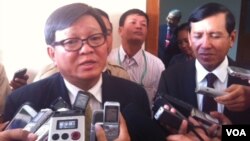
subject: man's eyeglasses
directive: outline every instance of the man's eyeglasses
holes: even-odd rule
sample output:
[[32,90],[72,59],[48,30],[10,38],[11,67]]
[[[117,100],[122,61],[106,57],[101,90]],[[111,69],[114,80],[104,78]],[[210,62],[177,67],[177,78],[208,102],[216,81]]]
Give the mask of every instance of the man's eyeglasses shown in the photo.
[[59,45],[63,46],[66,51],[72,52],[80,50],[84,44],[85,41],[90,47],[95,48],[100,46],[104,44],[106,40],[105,34],[101,33],[98,33],[96,34],[91,35],[85,39],[75,38],[70,38],[56,42],[53,43],[52,46],[59,46]]

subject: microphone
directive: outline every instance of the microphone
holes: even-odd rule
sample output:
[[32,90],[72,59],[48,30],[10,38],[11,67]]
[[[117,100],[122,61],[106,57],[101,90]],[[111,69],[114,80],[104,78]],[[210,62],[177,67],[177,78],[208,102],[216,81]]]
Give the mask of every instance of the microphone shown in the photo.
[[69,110],[70,108],[69,104],[68,103],[64,101],[62,97],[59,97],[51,103],[50,108],[54,111],[59,111],[64,109],[65,110]]
[[51,109],[49,108],[41,109],[38,113],[24,128],[24,130],[35,133],[38,137],[36,141],[45,141],[49,138],[48,137],[50,126],[50,119],[53,115],[55,110],[56,111],[68,111],[69,109],[69,105],[61,98],[63,97],[59,97],[50,105]]
[[127,105],[122,112],[126,122],[128,129],[130,135],[133,140],[137,140],[150,141],[154,140],[161,141],[165,141],[166,134],[165,133],[161,128],[152,118],[148,116],[139,109],[137,105],[136,107],[136,104],[132,103],[128,105]]
[[154,113],[155,112],[162,106],[166,104],[168,105],[170,104],[186,117],[189,117],[191,113],[192,109],[193,109],[195,108],[191,105],[169,95],[162,95],[162,94],[155,99],[152,109]]
[[27,102],[22,105],[21,106],[15,115],[11,120],[7,126],[4,130],[14,129],[19,128],[23,128],[30,122],[32,118],[36,116],[37,112],[34,108],[33,110],[32,104],[28,102]]
[[23,129],[24,130],[26,130],[30,132],[35,133],[48,119],[52,116],[53,112],[51,109],[47,108],[45,109],[43,109],[38,112],[38,114],[35,114],[37,115],[33,118],[32,119]]

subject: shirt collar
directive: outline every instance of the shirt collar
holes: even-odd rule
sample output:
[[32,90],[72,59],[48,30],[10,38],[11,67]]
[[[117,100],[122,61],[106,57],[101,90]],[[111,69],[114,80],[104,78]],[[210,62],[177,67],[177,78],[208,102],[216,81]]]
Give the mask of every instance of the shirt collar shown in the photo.
[[[64,80],[65,84],[69,92],[69,96],[70,98],[71,104],[73,104],[77,95],[78,92],[81,91],[85,91],[81,89],[72,84],[68,81],[65,78]],[[101,89],[102,81],[103,83],[102,77],[100,77],[97,83],[90,89],[87,91],[90,92],[97,100],[97,101],[101,103],[102,101]]]
[[[215,69],[214,69],[211,73],[215,74],[219,80],[219,81],[224,82],[226,81],[227,75],[228,59],[226,56],[225,58],[221,64]],[[197,72],[197,79],[198,83],[204,80],[207,74],[210,73],[210,72],[207,71],[200,63],[196,58],[195,64],[196,70],[200,70],[195,72]]]
[[[143,57],[144,57],[143,54],[143,49],[142,48],[131,58],[130,59],[134,58],[133,59],[135,60],[136,64],[140,66],[141,65],[143,65],[143,60],[144,62]],[[126,53],[121,45],[119,50],[120,56],[120,58],[121,62],[125,62],[123,61],[125,60],[127,55],[126,54]]]
[[122,63],[125,59],[126,54],[122,46],[121,45],[118,51],[120,55],[119,57],[121,58],[119,58]]

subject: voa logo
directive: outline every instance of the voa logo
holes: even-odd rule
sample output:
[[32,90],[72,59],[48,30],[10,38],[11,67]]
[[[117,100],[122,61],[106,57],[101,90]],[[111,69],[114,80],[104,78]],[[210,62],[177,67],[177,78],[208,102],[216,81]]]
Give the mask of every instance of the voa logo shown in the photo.
[[232,136],[230,135],[235,136],[246,136],[246,133],[244,129],[226,129],[226,132],[228,136]]

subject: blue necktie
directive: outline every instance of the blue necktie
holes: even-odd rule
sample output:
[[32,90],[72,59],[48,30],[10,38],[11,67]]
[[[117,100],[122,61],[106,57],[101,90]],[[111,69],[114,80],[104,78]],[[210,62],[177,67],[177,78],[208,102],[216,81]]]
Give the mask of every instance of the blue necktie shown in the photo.
[[[208,96],[204,96],[203,99],[203,110],[201,111],[208,113],[210,113],[210,111],[217,111],[217,104],[215,100],[214,99],[214,98]],[[217,79],[217,77],[212,73],[210,73],[206,75],[207,83],[207,87],[214,88],[213,83],[214,85],[214,83]]]

